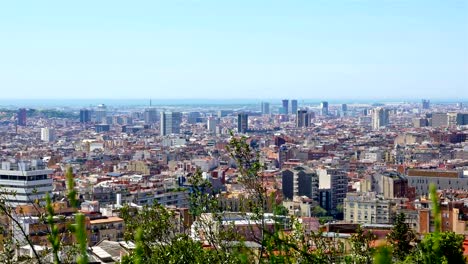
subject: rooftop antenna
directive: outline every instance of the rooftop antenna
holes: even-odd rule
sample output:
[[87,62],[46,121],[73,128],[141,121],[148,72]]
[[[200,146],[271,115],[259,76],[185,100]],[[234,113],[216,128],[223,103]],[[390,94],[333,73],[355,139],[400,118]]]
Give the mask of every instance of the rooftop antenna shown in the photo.
[[150,97],[150,108],[152,105],[152,99]]

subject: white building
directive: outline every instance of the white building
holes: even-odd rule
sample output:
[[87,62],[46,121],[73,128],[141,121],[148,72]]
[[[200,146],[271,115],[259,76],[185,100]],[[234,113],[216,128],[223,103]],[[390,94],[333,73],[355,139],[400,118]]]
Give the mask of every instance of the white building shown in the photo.
[[46,128],[41,128],[41,140],[45,142],[51,142],[55,140],[55,130],[53,128],[49,128],[45,127]]
[[210,133],[215,134],[216,132],[216,128],[219,123],[219,119],[214,117],[209,117],[207,120],[207,128]]
[[393,212],[392,210],[395,203],[392,199],[385,199],[382,197],[378,196],[373,192],[366,192],[364,193],[348,193],[344,201],[343,214],[344,212],[344,220],[349,223],[368,224],[389,224],[392,222]]
[[20,205],[29,204],[38,200],[43,200],[48,192],[52,192],[52,184],[53,180],[48,175],[52,174],[54,170],[47,169],[42,161],[36,160],[31,161],[11,162],[2,162],[0,173],[0,188],[2,193],[2,197],[7,205],[15,207],[15,206]]

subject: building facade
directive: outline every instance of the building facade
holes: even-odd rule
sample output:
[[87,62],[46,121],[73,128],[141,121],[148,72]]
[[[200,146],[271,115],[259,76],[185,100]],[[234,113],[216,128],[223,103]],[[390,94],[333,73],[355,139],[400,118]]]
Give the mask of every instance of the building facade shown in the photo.
[[53,170],[47,169],[44,163],[39,160],[33,160],[31,161],[9,162],[8,161],[2,162],[2,166],[0,172],[0,187],[2,190],[4,199],[6,204],[13,207],[34,203],[36,201],[42,201],[45,197],[46,193],[52,193],[52,184],[53,180],[48,176],[53,173]]
[[240,113],[238,114],[237,123],[237,129],[238,133],[246,133],[248,129],[248,114],[246,113]]
[[172,134],[179,134],[180,132],[180,127],[182,116],[180,112],[162,112],[161,115],[161,136],[166,136]]
[[394,203],[392,200],[377,196],[374,192],[368,192],[364,193],[348,193],[344,201],[343,211],[344,215],[344,220],[349,223],[368,224],[391,224],[394,213],[393,215],[393,207]]

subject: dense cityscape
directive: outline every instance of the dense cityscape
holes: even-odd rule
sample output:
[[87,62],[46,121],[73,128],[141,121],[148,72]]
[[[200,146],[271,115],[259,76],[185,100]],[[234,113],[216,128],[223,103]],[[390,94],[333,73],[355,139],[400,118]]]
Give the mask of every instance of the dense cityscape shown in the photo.
[[[175,233],[184,234],[207,249],[217,247],[199,227],[206,218],[214,223],[215,215],[221,215],[223,220],[215,225],[218,229],[230,226],[250,249],[258,251],[264,241],[258,241],[258,221],[252,220],[253,209],[247,205],[257,200],[257,195],[243,179],[246,169],[229,147],[234,138],[246,143],[261,167],[256,173],[262,189],[268,197],[261,205],[263,224],[272,227],[278,224],[277,215],[281,215],[281,232],[286,235],[294,232],[294,223],[301,223],[303,234],[316,233],[329,240],[338,241],[344,245],[343,255],[354,254],[350,240],[360,229],[375,234],[369,242],[375,245],[386,243],[399,215],[404,214],[404,222],[419,239],[436,230],[468,236],[468,115],[465,103],[434,103],[424,98],[421,102],[338,104],[325,101],[317,104],[286,99],[260,102],[256,104],[153,105],[149,99],[147,106],[110,106],[103,104],[85,107],[39,107],[4,106],[0,111],[0,132],[1,154],[0,187],[2,191],[2,208],[3,241],[11,235],[15,242],[14,260],[27,259],[39,253],[50,254],[50,223],[44,220],[45,201],[49,199],[63,247],[72,245],[75,240],[66,227],[75,221],[73,216],[78,213],[85,216],[89,263],[119,263],[124,256],[131,254],[137,243],[126,236],[127,222],[121,208],[133,210],[134,214],[153,206],[162,206],[172,213]],[[202,190],[216,205],[217,210],[205,210],[199,215],[194,214],[192,198],[198,187],[193,179],[199,176],[210,186]],[[431,184],[436,188],[441,218],[439,227],[430,192]],[[69,201],[70,183],[79,204],[75,208]],[[468,237],[463,243],[463,254],[468,254]],[[71,172],[73,184],[66,180],[67,169]],[[262,259],[264,254],[256,252],[254,259]]]

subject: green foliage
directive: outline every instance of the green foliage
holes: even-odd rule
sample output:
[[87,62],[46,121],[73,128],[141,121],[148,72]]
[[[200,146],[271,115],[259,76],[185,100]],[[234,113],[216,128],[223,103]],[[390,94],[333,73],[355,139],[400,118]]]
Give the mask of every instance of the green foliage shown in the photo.
[[394,225],[391,231],[387,236],[387,240],[392,247],[393,258],[400,261],[404,260],[412,251],[413,245],[416,239],[416,235],[405,222],[406,216],[402,213],[397,215],[395,219]]
[[215,213],[219,211],[219,205],[211,191],[212,186],[210,182],[202,177],[202,172],[198,169],[189,179],[192,189],[189,198],[189,209],[191,214],[195,217],[197,217],[204,213],[208,212]]
[[71,167],[68,167],[65,175],[67,182],[67,188],[68,194],[67,192],[67,197],[71,206],[73,207],[77,207],[78,205],[78,203],[76,199],[77,193],[75,189],[75,184],[73,175],[73,171]]
[[349,240],[351,244],[351,248],[352,253],[350,257],[355,264],[371,264],[373,258],[374,250],[371,246],[371,242],[377,238],[371,231],[366,232],[359,226],[355,234],[353,234]]
[[[124,236],[125,241],[133,241],[138,235],[141,236],[141,246],[145,254],[151,254],[152,249],[151,248],[153,244],[162,242],[166,243],[170,242],[177,231],[174,214],[163,206],[159,204],[155,204],[151,206],[144,206],[140,211],[133,210],[127,205],[121,209],[121,215],[125,222],[126,226]],[[137,233],[141,231],[141,234]]]
[[312,208],[312,215],[317,216],[325,216],[327,213],[327,211],[318,205],[317,205]]
[[[8,233],[7,231],[7,236],[2,238],[2,245],[3,249],[0,255],[0,263],[9,264],[13,264],[15,263],[14,259],[15,255],[15,249],[17,245],[13,239],[13,236],[10,230]],[[4,230],[1,230],[1,233],[4,234]]]
[[151,255],[142,255],[142,251],[138,251],[138,241],[137,243],[137,247],[134,254],[126,257],[122,260],[122,264],[126,264],[133,263],[137,264],[144,263],[156,264],[163,263],[174,264],[197,263],[246,263],[247,259],[237,252],[236,254],[218,254],[217,251],[209,249],[204,249],[200,242],[194,241],[185,235],[181,235],[173,239],[174,240],[165,245],[154,246]]
[[47,223],[49,226],[50,233],[48,235],[48,240],[51,245],[52,249],[53,258],[54,264],[56,264],[60,263],[59,255],[60,246],[60,242],[59,231],[57,225],[55,225],[54,216],[54,211],[51,199],[49,193],[47,193],[46,196],[46,208],[47,214],[46,219]]
[[438,199],[435,185],[431,184],[430,189],[430,193],[432,204],[432,213],[434,218],[435,232],[425,235],[423,239],[412,252],[408,255],[404,261],[404,263],[432,264],[435,263],[444,263],[448,264],[455,263],[465,263],[466,259],[463,255],[463,247],[464,235],[458,235],[452,232],[441,232],[441,218],[440,205]]
[[442,215],[441,217],[440,205],[438,199],[436,187],[434,184],[431,184],[430,187],[430,197],[432,204],[432,212],[434,219],[434,221],[435,233],[439,233],[441,231]]
[[389,247],[384,246],[377,249],[376,254],[374,258],[374,263],[377,264],[389,264],[393,263],[392,260],[392,252],[390,247]]
[[274,205],[273,209],[273,213],[276,215],[283,216],[287,216],[289,213],[288,209],[284,206],[280,204],[281,205]]
[[87,237],[85,221],[85,215],[81,213],[77,213],[75,216],[76,224],[76,228],[75,233],[79,248],[79,252],[80,254],[77,261],[78,264],[87,264],[88,262],[87,245]]
[[458,235],[452,232],[444,232],[440,233],[431,233],[426,235],[419,245],[421,253],[417,255],[422,258],[414,258],[420,263],[465,263],[465,259],[463,255],[463,247],[464,235]]

